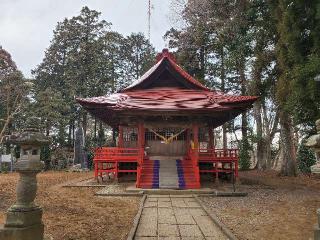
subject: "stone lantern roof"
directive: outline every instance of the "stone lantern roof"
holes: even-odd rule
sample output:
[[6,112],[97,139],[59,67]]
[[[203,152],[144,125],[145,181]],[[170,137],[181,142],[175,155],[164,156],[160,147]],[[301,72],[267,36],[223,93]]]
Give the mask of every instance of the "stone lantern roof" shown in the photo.
[[38,125],[39,127],[39,119],[35,118],[29,118],[28,121],[27,126],[24,130],[24,131],[20,133],[15,135],[11,135],[8,141],[8,142],[19,145],[42,146],[47,144],[50,142],[48,138],[43,134],[40,131]]

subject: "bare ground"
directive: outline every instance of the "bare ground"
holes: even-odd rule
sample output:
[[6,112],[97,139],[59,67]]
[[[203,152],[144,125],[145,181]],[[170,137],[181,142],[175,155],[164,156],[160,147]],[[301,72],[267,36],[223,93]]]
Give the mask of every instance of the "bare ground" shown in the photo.
[[[93,172],[85,173],[51,172],[39,173],[38,178],[39,187],[36,202],[43,207],[44,211],[43,219],[45,226],[45,233],[52,236],[56,240],[90,240],[107,239],[114,240],[125,239],[132,225],[133,219],[137,212],[140,198],[134,197],[127,197],[123,198],[117,197],[109,197],[105,198],[94,196],[94,193],[101,188],[62,188],[63,183],[80,178],[88,178],[92,176]],[[5,221],[5,212],[10,205],[14,203],[15,195],[15,189],[18,178],[18,174],[0,174],[0,224]]]
[[265,172],[250,171],[239,173],[246,185],[241,185],[237,190],[248,192],[248,196],[238,198],[234,197],[224,198],[202,197],[203,202],[213,210],[224,224],[231,229],[234,234],[241,240],[262,240],[267,239],[278,240],[304,240],[313,239],[313,226],[317,223],[316,213],[316,209],[320,207],[320,180],[306,176],[292,177],[279,177],[276,172],[272,171]]

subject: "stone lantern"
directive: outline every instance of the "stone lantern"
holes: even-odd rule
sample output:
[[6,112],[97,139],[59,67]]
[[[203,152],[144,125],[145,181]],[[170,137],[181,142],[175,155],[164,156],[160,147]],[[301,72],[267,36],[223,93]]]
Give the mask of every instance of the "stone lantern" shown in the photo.
[[317,134],[313,135],[307,139],[307,141],[304,145],[310,148],[315,151],[316,156],[317,160],[317,164],[312,166],[311,167],[311,172],[315,174],[320,174],[320,162],[319,164],[320,158],[320,120],[319,118],[316,122],[316,124]]
[[40,160],[40,152],[41,146],[48,144],[49,140],[38,130],[38,119],[30,118],[27,127],[21,134],[9,136],[8,142],[15,144],[20,146],[20,158],[17,162],[15,168],[20,176],[16,190],[17,197],[16,198],[16,203],[14,204],[8,209],[6,221],[4,227],[0,229],[0,240],[43,240],[44,230],[44,226],[42,222],[42,208],[34,204],[34,200],[36,196],[37,188],[37,181],[36,176],[43,168],[43,164]]
[[[315,165],[311,166],[311,172],[314,174],[320,175],[320,162],[319,164],[320,158],[320,120],[319,118],[316,122],[316,124],[317,134],[310,137],[304,145],[314,150],[316,154],[317,159],[317,163]],[[320,240],[320,209],[317,210],[318,219],[318,223],[315,227],[314,232],[314,239],[316,240]]]

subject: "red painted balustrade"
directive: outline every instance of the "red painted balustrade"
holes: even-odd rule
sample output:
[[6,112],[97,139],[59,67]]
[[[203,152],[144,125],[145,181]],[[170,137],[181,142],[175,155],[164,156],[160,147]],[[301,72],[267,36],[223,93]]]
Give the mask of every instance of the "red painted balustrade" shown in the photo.
[[238,176],[238,168],[239,150],[237,149],[199,149],[198,152],[198,159],[199,163],[212,163],[214,167],[212,168],[214,169],[200,169],[200,173],[217,173],[221,172],[226,173],[232,173],[232,171],[237,178]]
[[[140,175],[141,171],[139,166],[140,166],[143,160],[144,153],[143,149],[135,148],[130,148],[108,147],[102,147],[94,149],[94,168],[95,178],[104,174],[108,174],[110,173],[114,174],[115,178],[118,179],[118,173],[128,173],[133,172],[137,173],[137,179],[140,179]],[[119,169],[119,163],[133,163],[138,163],[137,169]]]

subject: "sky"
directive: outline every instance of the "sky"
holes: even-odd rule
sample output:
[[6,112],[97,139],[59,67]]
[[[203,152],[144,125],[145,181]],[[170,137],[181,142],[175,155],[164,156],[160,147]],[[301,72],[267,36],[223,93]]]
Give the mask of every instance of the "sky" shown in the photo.
[[[44,56],[44,51],[48,47],[53,36],[53,31],[59,21],[79,14],[82,7],[87,6],[102,13],[100,18],[112,23],[111,29],[119,32],[124,35],[128,35],[133,32],[143,32],[147,37],[148,27],[147,20],[148,0],[0,0],[1,11],[0,18],[0,45],[11,54],[19,69],[23,72],[26,77],[31,77],[31,70],[41,63]],[[171,28],[172,24],[170,20],[170,4],[171,0],[151,0],[152,4],[151,27],[151,42],[155,47],[157,51],[161,51],[166,45],[163,39],[165,32]]]

